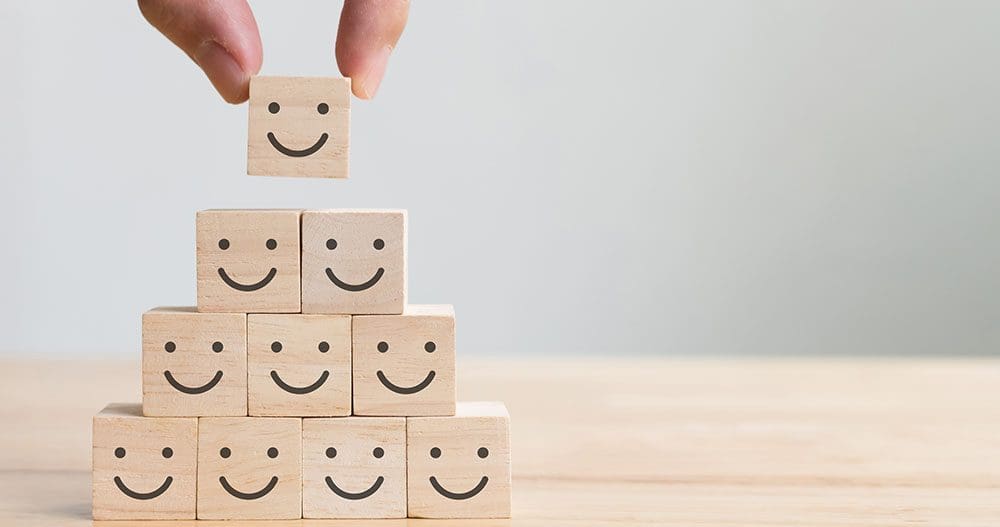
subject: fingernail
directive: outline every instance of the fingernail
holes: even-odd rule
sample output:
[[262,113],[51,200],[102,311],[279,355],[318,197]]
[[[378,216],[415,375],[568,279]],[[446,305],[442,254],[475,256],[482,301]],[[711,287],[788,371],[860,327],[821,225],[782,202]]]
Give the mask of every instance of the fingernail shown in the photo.
[[359,90],[358,96],[364,99],[370,99],[374,97],[379,87],[385,72],[391,51],[390,47],[387,46],[380,49],[378,53],[373,58],[367,73],[360,79]]
[[193,55],[193,59],[205,73],[213,85],[226,101],[232,103],[238,103],[248,98],[248,88],[249,76],[227,50],[215,41],[210,40],[202,43]]

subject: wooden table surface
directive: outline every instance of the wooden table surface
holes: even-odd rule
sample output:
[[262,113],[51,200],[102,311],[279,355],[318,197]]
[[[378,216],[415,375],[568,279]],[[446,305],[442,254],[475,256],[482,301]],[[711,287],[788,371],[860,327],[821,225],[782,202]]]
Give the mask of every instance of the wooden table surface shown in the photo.
[[[477,525],[556,526],[562,525],[859,526],[932,525],[949,526],[1000,526],[1000,360],[975,359],[701,360],[626,358],[585,359],[566,357],[545,359],[467,360],[459,364],[459,393],[463,399],[505,399],[511,412],[514,467],[514,520],[501,521],[274,522],[278,525]],[[90,525],[90,417],[108,401],[139,400],[139,370],[134,360],[0,360],[0,525]]]

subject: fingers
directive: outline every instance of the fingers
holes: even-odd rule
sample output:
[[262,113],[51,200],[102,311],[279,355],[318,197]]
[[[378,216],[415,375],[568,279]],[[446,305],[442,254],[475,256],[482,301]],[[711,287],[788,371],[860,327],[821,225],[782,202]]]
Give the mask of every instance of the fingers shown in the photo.
[[409,6],[408,0],[345,0],[340,22],[336,45],[336,57],[341,73],[346,77],[352,78],[352,90],[357,97],[370,100],[376,94],[385,72],[389,56],[394,48],[406,24]]
[[197,63],[226,102],[239,103],[248,99],[249,78],[260,70],[262,60],[262,48],[258,29],[252,11],[245,0],[138,0],[139,7],[144,17],[164,35]]

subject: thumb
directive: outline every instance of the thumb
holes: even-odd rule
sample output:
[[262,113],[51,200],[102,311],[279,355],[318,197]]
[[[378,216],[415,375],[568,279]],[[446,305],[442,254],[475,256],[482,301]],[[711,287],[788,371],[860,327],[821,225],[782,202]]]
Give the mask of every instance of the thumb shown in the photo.
[[239,103],[247,100],[250,77],[259,71],[262,61],[262,48],[258,28],[251,9],[245,0],[139,0],[138,5],[145,19],[191,58],[205,73],[218,92],[229,103]]
[[374,97],[384,75],[390,54],[401,35],[407,20],[409,7],[409,0],[345,0],[336,41],[336,55],[339,67],[344,76],[352,78],[352,90],[357,97],[367,99]]

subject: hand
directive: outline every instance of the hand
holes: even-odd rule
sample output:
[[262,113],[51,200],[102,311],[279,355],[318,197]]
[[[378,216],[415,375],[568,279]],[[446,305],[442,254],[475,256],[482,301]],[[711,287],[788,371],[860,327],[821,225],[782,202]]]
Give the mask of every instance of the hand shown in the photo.
[[[249,95],[249,79],[259,71],[262,61],[262,47],[258,28],[252,12],[246,0],[138,0],[139,8],[146,19],[199,65],[225,101],[236,104],[246,101]],[[384,74],[389,56],[404,28],[408,14],[409,0],[345,0],[336,41],[336,57],[340,71],[346,77],[352,78],[352,91],[358,98],[369,99],[375,95]]]

